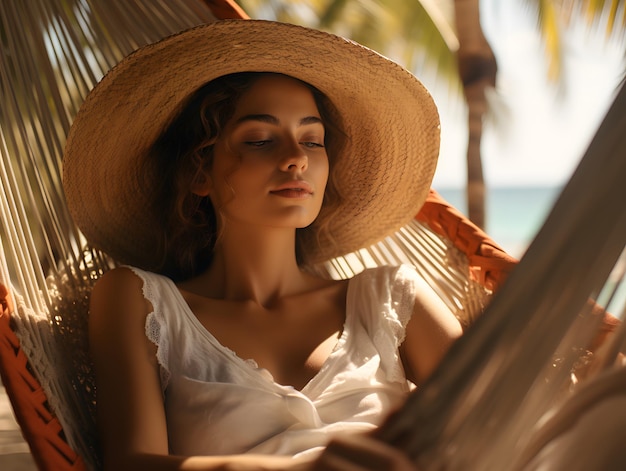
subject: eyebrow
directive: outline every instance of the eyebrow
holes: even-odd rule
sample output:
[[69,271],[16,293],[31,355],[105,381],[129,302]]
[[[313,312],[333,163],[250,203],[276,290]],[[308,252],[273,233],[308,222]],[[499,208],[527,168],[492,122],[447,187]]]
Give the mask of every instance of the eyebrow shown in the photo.
[[[236,120],[236,124],[240,124],[244,122],[253,121],[258,121],[275,125],[279,125],[280,121],[275,116],[268,114],[248,114],[250,115],[245,115]],[[301,119],[299,123],[299,126],[314,124],[324,124],[320,117],[314,116],[308,116]]]

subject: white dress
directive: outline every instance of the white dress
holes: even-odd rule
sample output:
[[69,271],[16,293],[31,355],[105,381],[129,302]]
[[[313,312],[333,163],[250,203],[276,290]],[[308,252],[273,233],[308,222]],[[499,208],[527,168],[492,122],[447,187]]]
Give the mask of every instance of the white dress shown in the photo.
[[379,425],[388,414],[402,403],[412,386],[406,378],[398,353],[414,304],[418,275],[411,266],[369,269],[349,281],[346,303],[346,318],[343,332],[334,349],[317,374],[300,390],[276,383],[268,371],[260,368],[251,360],[244,360],[222,345],[203,326],[191,311],[173,282],[165,277],[133,268],[144,283],[143,294],[153,307],[146,321],[146,335],[156,344],[166,413],[170,453],[180,455],[210,455],[252,453],[299,456],[319,451],[336,433],[367,431]]

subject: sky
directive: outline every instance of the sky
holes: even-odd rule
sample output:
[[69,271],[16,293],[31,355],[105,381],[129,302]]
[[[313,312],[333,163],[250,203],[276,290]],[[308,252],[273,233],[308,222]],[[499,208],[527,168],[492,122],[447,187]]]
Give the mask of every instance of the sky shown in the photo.
[[[495,96],[491,99],[493,112],[484,129],[482,148],[486,184],[495,187],[524,186],[560,186],[566,183],[579,162],[610,104],[619,85],[624,68],[624,37],[607,42],[603,33],[590,31],[582,22],[564,33],[564,80],[560,88],[548,81],[546,57],[536,25],[536,17],[523,0],[481,0],[481,19],[484,32],[496,55],[499,68]],[[436,82],[429,83],[425,76],[424,81],[439,105],[442,125],[442,148],[433,188],[463,187],[465,183],[465,150],[467,139],[464,108],[448,98],[451,90],[444,84]]]

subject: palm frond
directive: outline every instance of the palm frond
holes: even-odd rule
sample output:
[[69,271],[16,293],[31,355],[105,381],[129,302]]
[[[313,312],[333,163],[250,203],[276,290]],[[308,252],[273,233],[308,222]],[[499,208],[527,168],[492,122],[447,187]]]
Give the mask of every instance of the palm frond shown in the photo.
[[537,25],[545,46],[545,53],[547,58],[548,70],[548,78],[552,81],[556,81],[561,77],[562,65],[561,23],[554,0],[533,0],[530,4],[535,4],[537,16]]
[[539,31],[544,42],[548,65],[549,80],[556,81],[561,77],[562,59],[562,34],[565,28],[569,27],[574,23],[581,20],[586,21],[590,28],[604,28],[607,40],[619,36],[623,37],[626,32],[626,0],[525,0],[530,7],[536,9]]
[[616,26],[622,30],[626,24],[625,21],[626,17],[622,16],[622,20],[619,24],[615,24],[618,20],[618,13],[620,9],[624,9],[624,0],[587,0],[581,2],[581,7],[582,13],[590,24],[599,25],[605,24],[606,30],[608,37],[616,31]]

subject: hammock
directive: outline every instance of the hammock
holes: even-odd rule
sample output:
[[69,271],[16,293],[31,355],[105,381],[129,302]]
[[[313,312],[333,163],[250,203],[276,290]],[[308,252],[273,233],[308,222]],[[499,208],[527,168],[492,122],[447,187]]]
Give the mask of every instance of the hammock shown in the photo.
[[[614,425],[622,433],[626,431],[626,416],[615,415],[611,429],[600,423],[593,429],[575,430],[575,424],[583,417],[585,405],[619,394],[626,400],[626,366],[610,369],[619,352],[626,352],[626,327],[606,312],[603,306],[622,317],[626,316],[626,190],[625,129],[626,123],[626,87],[622,87],[575,173],[563,191],[543,226],[517,267],[469,332],[456,343],[429,382],[408,400],[399,418],[388,423],[379,433],[385,440],[404,446],[423,469],[478,469],[483,470],[522,469],[551,439],[571,428],[575,434],[594,435],[601,443],[594,449],[555,450],[553,462],[549,452],[538,469],[623,469],[626,457]],[[574,468],[561,466],[560,452],[575,455],[583,450],[592,456],[615,458],[619,455],[622,461],[602,466],[583,455]],[[572,374],[575,380],[587,377],[580,388],[572,388]],[[566,388],[574,389],[571,397],[563,392]],[[427,427],[415,428],[415,423],[426,423]]]
[[[2,50],[0,77],[0,282],[10,287],[14,296],[9,316],[0,316],[0,372],[18,421],[40,470],[97,469],[101,466],[95,431],[95,387],[85,341],[89,290],[100,275],[116,263],[89,246],[73,224],[65,206],[60,180],[63,143],[72,119],[86,95],[104,73],[134,49],[191,26],[221,18],[245,17],[244,13],[231,1],[169,0],[36,0],[27,3],[16,0],[0,3]],[[325,276],[347,278],[370,266],[411,262],[467,328],[476,322],[517,262],[433,191],[413,222],[377,245],[309,269]],[[465,370],[465,375],[439,374],[409,406],[419,409],[433,387],[444,388],[451,404],[458,401],[450,389],[466,392],[468,379],[476,376],[484,365],[474,352],[480,350],[484,357],[495,348],[487,341],[481,351],[481,335],[467,335],[478,340],[465,342],[446,359],[450,373]],[[595,348],[604,334],[617,326],[612,317],[592,316],[604,320],[576,341],[586,350]],[[556,391],[569,383],[573,360],[566,354],[560,377],[550,383]],[[422,450],[435,450],[440,441],[415,437]],[[560,336],[572,322],[564,318],[558,324],[545,327]],[[535,365],[527,376],[538,379],[546,373]],[[521,324],[531,320],[531,312],[515,313]],[[452,416],[445,404],[437,404],[443,418]],[[387,440],[397,441],[397,431],[385,430]],[[548,410],[546,405],[535,407],[533,418]],[[522,276],[505,286],[524,285]],[[411,411],[413,418],[424,416],[424,411]],[[444,426],[429,416],[438,431]],[[491,332],[505,329],[500,325],[491,328]],[[470,334],[482,331],[471,327]],[[554,355],[554,349],[542,357]]]

